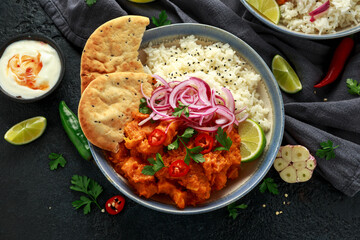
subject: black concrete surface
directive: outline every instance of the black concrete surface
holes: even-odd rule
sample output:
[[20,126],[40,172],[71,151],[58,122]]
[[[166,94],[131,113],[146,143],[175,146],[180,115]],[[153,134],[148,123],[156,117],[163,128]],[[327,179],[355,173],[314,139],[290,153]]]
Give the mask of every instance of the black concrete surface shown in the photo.
[[[257,187],[238,203],[248,203],[249,208],[242,210],[236,220],[230,219],[226,208],[202,215],[188,216],[171,215],[157,212],[144,207],[128,199],[123,212],[115,216],[102,213],[94,205],[90,214],[84,216],[82,211],[73,209],[71,203],[82,195],[69,189],[71,176],[75,174],[86,175],[99,182],[105,190],[98,199],[102,205],[110,197],[119,193],[107,180],[93,162],[86,162],[80,157],[63,130],[58,113],[58,104],[63,99],[76,112],[80,94],[79,66],[81,50],[67,42],[37,2],[32,0],[0,0],[0,45],[9,38],[18,34],[33,32],[47,35],[60,45],[65,55],[67,67],[63,81],[57,90],[41,101],[29,104],[15,103],[0,93],[0,136],[4,135],[7,130],[14,124],[28,118],[40,115],[45,116],[48,121],[47,129],[43,136],[34,142],[24,146],[12,146],[1,137],[0,144],[0,240],[25,239],[196,239],[360,239],[360,193],[353,198],[347,197],[335,189],[315,172],[311,181],[301,184],[284,184],[273,169],[267,175],[273,177],[279,185],[280,194],[276,196],[268,193],[261,194]],[[50,152],[61,153],[67,160],[66,167],[50,172],[47,157]],[[276,211],[282,211],[281,215],[276,215]]]

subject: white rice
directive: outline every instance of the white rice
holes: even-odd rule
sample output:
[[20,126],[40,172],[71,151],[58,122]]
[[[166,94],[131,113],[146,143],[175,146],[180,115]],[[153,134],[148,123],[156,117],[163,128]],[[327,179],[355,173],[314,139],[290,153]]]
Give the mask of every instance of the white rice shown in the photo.
[[330,0],[330,7],[323,15],[318,17],[314,22],[311,22],[309,13],[317,8],[328,0],[290,0],[282,5],[280,7],[281,16],[280,23],[291,30],[311,34],[328,34],[337,32],[346,28],[358,25],[360,21],[360,0]]
[[235,105],[236,109],[241,109],[246,106],[246,110],[242,113],[237,115],[237,119],[240,119],[243,114],[248,113],[250,118],[259,123],[265,132],[271,128],[271,123],[268,118],[269,110],[265,105],[256,89],[262,80],[260,75],[255,72],[250,65],[246,63],[244,59],[240,58],[232,48],[228,44],[216,43],[206,46],[199,44],[194,36],[190,36],[180,39],[180,47],[173,46],[167,47],[163,45],[153,47],[151,44],[144,50],[148,57],[146,65],[149,69],[151,74],[156,74],[162,77],[168,81],[179,80],[185,80],[190,76],[198,77],[204,80],[209,84],[211,88],[216,90],[219,95],[224,95],[220,88],[225,87],[231,91],[235,100]]

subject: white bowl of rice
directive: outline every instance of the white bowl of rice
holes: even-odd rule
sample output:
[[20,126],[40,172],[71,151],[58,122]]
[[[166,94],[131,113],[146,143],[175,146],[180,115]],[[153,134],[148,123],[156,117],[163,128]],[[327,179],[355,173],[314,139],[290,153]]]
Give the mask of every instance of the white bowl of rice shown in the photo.
[[[259,123],[266,133],[267,144],[261,157],[254,161],[247,163],[242,163],[238,178],[228,181],[223,189],[211,193],[211,197],[205,202],[196,206],[188,206],[184,209],[178,209],[167,197],[159,196],[146,199],[138,196],[132,187],[114,171],[111,165],[107,162],[101,149],[91,146],[94,158],[100,169],[116,188],[132,200],[142,205],[158,211],[175,214],[197,214],[212,211],[228,205],[244,196],[257,185],[266,174],[272,165],[281,144],[284,128],[284,111],[281,93],[275,80],[269,68],[257,53],[243,41],[235,36],[221,29],[207,25],[186,23],[188,24],[174,24],[153,29],[146,31],[144,35],[139,56],[147,71],[152,74],[156,74],[168,81],[181,81],[193,76],[201,78],[209,84],[211,88],[217,90],[219,95],[224,93],[220,90],[224,86],[230,90],[236,102],[236,108],[240,109],[246,106],[246,110],[242,114],[246,113],[252,119]],[[242,118],[241,114],[236,118]]]
[[360,31],[360,0],[330,0],[330,7],[324,12],[316,17],[316,21],[310,21],[311,17],[309,14],[316,9],[328,1],[326,0],[289,0],[282,5],[280,5],[280,12],[281,14],[279,24],[275,24],[262,15],[257,11],[245,0],[240,0],[245,7],[255,16],[261,21],[267,25],[281,32],[295,36],[311,39],[327,39],[338,38],[350,35]]

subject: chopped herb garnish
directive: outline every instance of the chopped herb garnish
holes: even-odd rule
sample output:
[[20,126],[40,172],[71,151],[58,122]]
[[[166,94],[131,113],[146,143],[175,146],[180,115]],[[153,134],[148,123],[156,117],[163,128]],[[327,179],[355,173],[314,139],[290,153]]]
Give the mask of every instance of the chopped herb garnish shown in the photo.
[[186,138],[188,139],[192,137],[195,133],[195,130],[192,128],[187,128],[184,132],[180,137],[182,138]]
[[195,130],[192,128],[187,128],[181,136],[177,136],[177,139],[172,143],[167,146],[168,151],[169,150],[173,150],[178,149],[179,145],[178,139],[181,138],[184,142],[188,142],[191,137],[195,134]]
[[329,160],[336,157],[335,156],[334,150],[340,146],[338,145],[334,147],[332,141],[329,140],[326,142],[327,141],[320,143],[321,149],[318,149],[316,153],[316,157],[317,156],[321,158],[326,158],[326,160]]
[[168,145],[167,148],[169,151],[172,150],[178,149],[179,145],[178,141],[178,137],[174,142]]
[[218,147],[213,151],[217,151],[224,150],[229,151],[232,144],[232,141],[229,136],[228,138],[227,135],[221,127],[219,127],[217,131],[217,135],[215,137],[217,140],[222,146],[223,147]]
[[91,203],[95,203],[101,211],[101,208],[96,199],[101,194],[103,190],[101,186],[95,181],[91,179],[86,176],[82,176],[74,175],[72,178],[71,183],[74,184],[70,186],[71,191],[72,190],[77,191],[84,193],[88,195],[88,197],[84,196],[81,196],[79,200],[72,202],[72,206],[76,209],[78,209],[83,206],[85,206],[83,210],[84,214],[88,214],[90,212],[91,208]]
[[228,204],[227,210],[228,208],[229,216],[231,217],[235,220],[237,217],[239,213],[238,214],[238,209],[245,209],[249,206],[245,204],[243,204],[237,205],[235,201],[234,203],[233,203],[229,205]]
[[145,98],[142,98],[140,99],[139,112],[145,114],[150,114],[152,111],[152,109],[148,107],[147,102]]
[[164,167],[165,167],[164,163],[160,154],[158,152],[156,155],[156,160],[152,158],[148,158],[149,163],[153,165],[147,165],[143,167],[142,173],[145,175],[153,175],[158,171]]
[[66,165],[66,161],[62,155],[60,154],[54,153],[50,153],[48,157],[50,157],[48,158],[52,160],[49,162],[50,170],[54,170],[58,168],[59,164],[62,168],[63,167]]
[[187,148],[187,147],[181,138],[178,138],[182,143],[184,146],[186,150],[186,155],[184,161],[187,165],[189,165],[192,158],[196,163],[203,162],[205,162],[205,160],[203,156],[200,152],[203,151],[203,148],[200,146],[195,147],[191,149]]
[[97,0],[85,0],[86,4],[89,6],[91,6],[96,3]]
[[159,18],[152,17],[152,22],[155,26],[160,27],[158,26],[163,26],[171,24],[171,21],[166,18],[168,17],[165,10],[162,10],[159,15]]
[[348,92],[351,94],[356,95],[360,95],[360,83],[359,83],[355,80],[351,79],[347,79],[346,81],[348,89]]
[[173,116],[180,117],[181,117],[181,116],[183,112],[185,116],[188,117],[189,117],[189,110],[187,105],[185,105],[180,101],[178,101],[179,106],[176,108],[174,110]]
[[261,184],[259,189],[261,193],[263,193],[267,190],[271,193],[275,195],[277,195],[279,194],[278,189],[278,187],[276,183],[275,184],[273,179],[269,177],[269,178],[264,179],[263,183]]

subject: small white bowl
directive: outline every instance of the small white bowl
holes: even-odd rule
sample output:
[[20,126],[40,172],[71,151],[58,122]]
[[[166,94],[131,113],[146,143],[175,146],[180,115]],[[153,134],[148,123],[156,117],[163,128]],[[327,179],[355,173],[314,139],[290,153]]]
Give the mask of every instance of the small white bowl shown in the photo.
[[60,59],[61,67],[59,76],[55,84],[50,90],[39,96],[32,98],[25,98],[17,97],[8,93],[7,91],[0,87],[0,91],[2,92],[8,97],[12,100],[19,102],[25,103],[29,103],[37,101],[44,98],[52,93],[59,85],[63,77],[65,70],[65,59],[63,54],[59,46],[50,38],[40,34],[34,33],[30,33],[28,34],[24,34],[16,36],[8,40],[1,46],[0,51],[0,59],[6,49],[9,45],[18,41],[25,40],[31,40],[43,42],[48,44],[57,52]]

